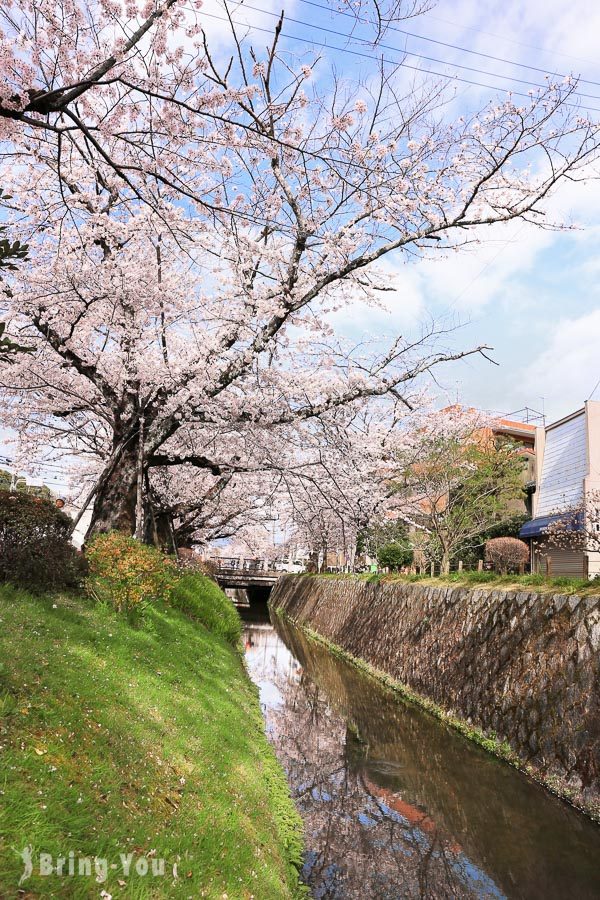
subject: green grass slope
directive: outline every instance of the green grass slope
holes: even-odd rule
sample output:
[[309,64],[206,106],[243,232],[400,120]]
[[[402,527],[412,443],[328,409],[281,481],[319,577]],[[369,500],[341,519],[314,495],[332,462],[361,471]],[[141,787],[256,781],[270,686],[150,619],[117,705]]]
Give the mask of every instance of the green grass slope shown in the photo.
[[[40,598],[0,585],[0,897],[102,897],[285,898],[297,895],[296,867],[301,855],[301,825],[289,796],[285,778],[264,735],[256,691],[247,678],[240,655],[227,640],[175,609],[152,608],[141,628],[133,629],[124,619],[96,604],[72,597]],[[205,603],[197,599],[196,613],[206,605],[216,627],[221,619],[228,623],[223,630],[230,642],[235,636],[228,610],[219,617],[215,595]],[[66,859],[62,875],[40,875],[39,852]],[[81,859],[99,857],[100,878],[107,861],[105,881],[77,873]],[[17,892],[23,866],[19,852],[30,846],[34,871]],[[165,875],[152,875],[152,860],[165,859]],[[119,854],[133,854],[129,876],[124,871]],[[69,851],[75,873],[69,876]],[[202,580],[195,587],[202,595]]]
[[235,644],[240,640],[242,632],[241,620],[237,611],[234,606],[225,596],[216,583],[206,576],[199,574],[189,574],[182,577],[174,587],[170,604],[191,618],[200,622],[212,632],[222,637],[230,643]]
[[567,576],[551,577],[539,574],[530,574],[522,575],[512,574],[502,575],[487,571],[464,571],[431,577],[427,574],[369,573],[316,573],[306,574],[302,577],[337,579],[360,579],[375,583],[382,582],[415,583],[432,587],[462,587],[476,589],[501,589],[507,591],[525,591],[542,594],[551,593],[576,594],[584,596],[597,595],[600,591],[600,584],[599,580],[580,579]]

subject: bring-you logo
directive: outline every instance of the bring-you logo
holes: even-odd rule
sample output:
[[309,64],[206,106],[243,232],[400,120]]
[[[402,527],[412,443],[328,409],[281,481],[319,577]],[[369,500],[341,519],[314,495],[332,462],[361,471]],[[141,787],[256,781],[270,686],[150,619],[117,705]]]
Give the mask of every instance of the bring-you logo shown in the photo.
[[[118,862],[104,857],[78,855],[72,850],[63,856],[57,856],[44,852],[34,853],[33,848],[29,845],[18,852],[23,862],[23,872],[19,881],[19,887],[29,880],[34,874],[50,878],[93,878],[99,884],[105,883],[110,871],[117,873],[120,886],[124,886],[126,880],[133,875],[154,878],[167,876],[177,878],[177,864],[168,866],[163,858],[156,856],[156,851],[152,850],[143,855],[131,852],[118,854]],[[104,892],[100,895],[106,899],[111,896]]]

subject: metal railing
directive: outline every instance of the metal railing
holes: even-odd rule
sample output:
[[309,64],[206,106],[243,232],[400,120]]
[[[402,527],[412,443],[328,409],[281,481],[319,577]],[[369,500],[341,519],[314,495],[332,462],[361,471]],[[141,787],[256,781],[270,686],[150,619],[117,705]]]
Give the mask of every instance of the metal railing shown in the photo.
[[215,567],[217,571],[229,574],[237,573],[240,574],[272,574],[276,571],[269,566],[269,562],[265,559],[233,557],[211,557],[210,561]]

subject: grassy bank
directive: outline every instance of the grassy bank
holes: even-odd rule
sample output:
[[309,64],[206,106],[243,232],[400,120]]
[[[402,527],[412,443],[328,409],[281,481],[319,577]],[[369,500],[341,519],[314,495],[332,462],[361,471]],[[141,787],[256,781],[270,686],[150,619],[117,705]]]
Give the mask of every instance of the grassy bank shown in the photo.
[[[34,864],[33,875],[21,885],[26,897],[142,897],[286,898],[297,895],[296,867],[301,851],[301,824],[291,801],[284,776],[265,737],[256,691],[248,680],[238,650],[231,645],[240,622],[220,610],[218,595],[196,591],[188,579],[175,602],[195,619],[171,608],[151,608],[137,630],[103,606],[69,596],[38,598],[8,587],[0,587],[0,738],[2,762],[0,777],[0,897],[14,897],[24,867],[18,852],[30,846]],[[98,857],[101,877],[107,860],[106,880],[68,873],[70,850],[76,874],[87,858]],[[63,876],[39,874],[39,852],[66,859]],[[133,854],[129,877],[124,872],[119,854]],[[165,860],[165,875],[152,875],[152,864],[160,871],[160,858]],[[208,619],[215,630],[210,632],[201,622]]]
[[366,573],[362,574],[324,573],[318,575],[309,575],[305,577],[362,579],[371,582],[417,583],[432,587],[462,587],[475,589],[480,588],[492,590],[499,589],[510,591],[525,591],[543,594],[547,593],[576,594],[584,596],[600,594],[600,581],[596,580],[580,579],[563,576],[554,578],[536,574],[524,575],[501,575],[491,572],[463,571],[432,577],[428,575],[376,574]]

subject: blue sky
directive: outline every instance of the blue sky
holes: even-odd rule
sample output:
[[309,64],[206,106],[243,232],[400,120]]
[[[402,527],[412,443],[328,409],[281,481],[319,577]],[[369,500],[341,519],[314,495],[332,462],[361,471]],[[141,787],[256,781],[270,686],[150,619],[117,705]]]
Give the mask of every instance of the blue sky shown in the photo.
[[[446,367],[441,380],[449,398],[504,413],[526,406],[544,410],[549,421],[581,406],[600,378],[600,254],[600,182],[590,180],[584,185],[564,185],[549,202],[551,216],[577,227],[574,231],[546,232],[518,222],[486,231],[489,238],[475,249],[446,259],[405,264],[401,258],[387,260],[397,287],[387,314],[358,307],[338,314],[338,327],[350,336],[392,334],[415,327],[420,319],[431,316],[463,325],[453,337],[454,346],[492,345],[497,366],[476,359]],[[503,3],[477,0],[441,0],[425,15],[398,25],[412,36],[390,31],[384,41],[410,53],[407,63],[490,85],[484,88],[457,81],[448,84],[455,94],[452,104],[457,113],[478,107],[507,89],[528,90],[516,78],[542,83],[544,72],[577,75],[597,84],[581,85],[581,91],[598,97],[581,101],[600,110],[600,59],[598,52],[600,5],[588,0],[508,0]],[[302,39],[287,44],[308,51],[308,43],[338,45],[344,42],[319,28],[349,32],[352,22],[336,13],[337,3],[302,0],[250,0],[250,7],[235,13],[235,18],[260,27],[272,27],[274,19],[268,14],[285,6],[288,17],[312,23],[312,28],[288,20],[284,30]],[[369,61],[324,47],[321,51],[342,76],[354,77],[369,70]],[[265,45],[268,36],[256,30],[251,39],[257,48]],[[219,15],[218,0],[206,0],[204,12]],[[222,24],[213,19],[207,28],[218,41]],[[466,50],[502,58],[506,63],[476,55]],[[433,43],[426,38],[465,48],[460,50]],[[482,73],[468,72],[457,65],[482,69]],[[366,47],[354,44],[351,48],[365,53]],[[539,73],[523,66],[539,67]],[[426,61],[424,55],[442,62]],[[383,51],[392,59],[394,51]]]
[[[497,366],[475,359],[449,365],[441,373],[441,402],[459,399],[466,404],[505,413],[527,406],[545,411],[548,422],[582,406],[600,379],[600,180],[562,187],[550,201],[551,215],[580,226],[575,231],[549,232],[515,223],[489,230],[489,239],[472,251],[455,254],[446,259],[405,264],[400,256],[385,263],[394,275],[396,289],[386,313],[358,306],[336,314],[338,328],[350,338],[390,336],[417,328],[420,321],[432,317],[463,325],[453,336],[453,346],[466,348],[483,343],[491,345]],[[386,43],[446,61],[433,64],[415,56],[408,63],[497,86],[501,94],[509,88],[527,88],[512,81],[512,77],[539,79],[544,75],[522,68],[523,64],[562,74],[572,72],[596,83],[581,88],[599,99],[585,101],[600,108],[600,4],[589,0],[494,0],[440,0],[426,15],[399,25],[422,39],[393,32],[386,35]],[[314,0],[323,10],[305,0],[254,0],[234,17],[270,30],[283,4],[290,17],[312,23],[312,28],[289,22],[285,29],[303,39],[287,44],[309,54],[311,41],[340,44],[340,39],[318,30],[318,26],[348,32],[352,23],[335,12],[338,3]],[[456,112],[478,108],[496,94],[493,89],[450,81]],[[218,0],[204,0],[205,27],[223,54],[229,49],[225,23],[209,15],[223,16]],[[353,78],[369,69],[368,61],[322,47],[320,53],[335,65],[339,74]],[[510,65],[425,41],[425,37],[514,62]],[[257,50],[269,41],[266,34],[255,30],[250,36]],[[457,63],[483,69],[488,75],[469,73],[456,67]],[[64,474],[52,471],[51,476],[62,483]],[[600,386],[594,396],[600,400]]]

